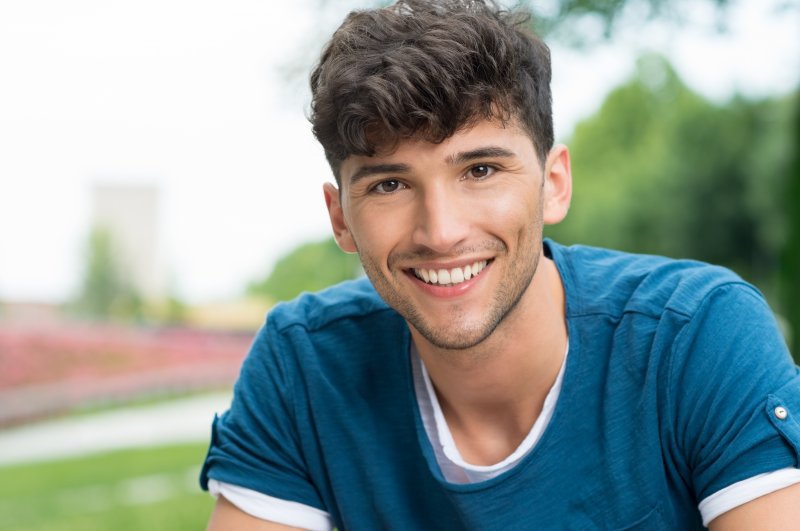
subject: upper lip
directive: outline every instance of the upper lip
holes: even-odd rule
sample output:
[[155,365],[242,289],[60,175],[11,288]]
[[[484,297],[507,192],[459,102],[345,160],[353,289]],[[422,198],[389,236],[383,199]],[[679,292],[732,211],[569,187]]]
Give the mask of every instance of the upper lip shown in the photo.
[[461,259],[448,262],[428,263],[413,265],[406,268],[409,269],[425,269],[434,270],[445,269],[447,270],[455,268],[462,268],[475,263],[483,261],[489,262],[494,258],[488,257],[475,257],[477,258],[465,259]]

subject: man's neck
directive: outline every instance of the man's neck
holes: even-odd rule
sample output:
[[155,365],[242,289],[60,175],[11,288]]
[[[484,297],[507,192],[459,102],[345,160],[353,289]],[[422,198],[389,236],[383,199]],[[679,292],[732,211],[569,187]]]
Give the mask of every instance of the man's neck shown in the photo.
[[564,312],[564,295],[562,282],[554,263],[548,259],[542,258],[530,286],[517,306],[488,338],[475,348],[459,351],[447,351],[434,347],[412,329],[416,346],[429,374],[449,427],[459,450],[466,461],[478,465],[495,464],[511,454],[527,434],[541,411],[546,396],[556,378],[564,358],[567,340]]

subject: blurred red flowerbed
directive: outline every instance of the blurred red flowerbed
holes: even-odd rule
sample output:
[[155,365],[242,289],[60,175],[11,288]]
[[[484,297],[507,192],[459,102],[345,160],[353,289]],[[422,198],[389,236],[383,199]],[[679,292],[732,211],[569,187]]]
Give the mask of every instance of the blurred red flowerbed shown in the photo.
[[252,340],[253,332],[229,332],[188,328],[134,327],[81,323],[48,323],[42,326],[18,326],[0,322],[0,427],[82,408],[97,407],[199,391],[230,388]]

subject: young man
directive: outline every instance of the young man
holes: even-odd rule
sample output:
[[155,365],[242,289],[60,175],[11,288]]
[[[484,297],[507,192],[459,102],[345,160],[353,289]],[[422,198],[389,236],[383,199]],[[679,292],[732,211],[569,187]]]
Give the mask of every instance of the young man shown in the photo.
[[568,149],[553,145],[549,50],[513,16],[474,0],[402,1],[392,7],[351,14],[335,33],[312,76],[314,132],[325,149],[339,188],[326,184],[324,194],[336,240],[345,252],[358,252],[367,277],[274,308],[242,368],[231,409],[216,421],[201,483],[219,496],[210,529],[527,529],[800,529],[800,378],[761,294],[727,270],[691,261],[675,261],[578,246],[567,248],[542,238],[543,225],[563,220],[570,204],[571,180]]

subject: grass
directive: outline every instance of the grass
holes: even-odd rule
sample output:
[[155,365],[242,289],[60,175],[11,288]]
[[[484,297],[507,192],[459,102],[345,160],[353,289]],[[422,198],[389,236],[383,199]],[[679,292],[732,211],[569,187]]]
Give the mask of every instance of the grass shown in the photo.
[[214,504],[213,498],[199,488],[197,478],[207,445],[202,444],[128,450],[51,462],[0,467],[0,530],[50,531],[163,530],[193,530],[204,529]]

